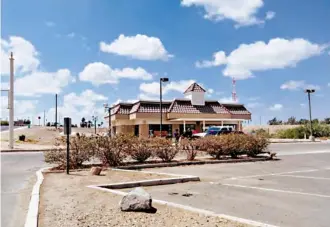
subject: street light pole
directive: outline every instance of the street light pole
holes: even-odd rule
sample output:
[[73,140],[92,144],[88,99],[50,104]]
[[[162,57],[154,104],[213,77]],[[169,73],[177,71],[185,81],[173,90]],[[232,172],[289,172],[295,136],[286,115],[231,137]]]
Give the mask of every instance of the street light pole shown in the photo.
[[312,121],[311,106],[311,99],[310,94],[315,92],[315,89],[305,89],[305,93],[309,94],[308,95],[309,109],[310,126],[310,138],[313,142],[314,140],[313,134]]
[[160,78],[160,137],[162,137],[162,119],[163,115],[162,106],[162,82],[167,82],[170,80],[167,78]]
[[104,103],[103,105],[106,111],[107,109],[108,111],[108,118],[109,122],[108,123],[109,131],[109,135],[111,138],[111,107],[109,107],[107,103]]
[[10,58],[10,85],[8,99],[9,97],[9,148],[12,149],[13,149],[14,145],[14,130],[13,132],[14,126],[14,60],[12,51],[9,60]]

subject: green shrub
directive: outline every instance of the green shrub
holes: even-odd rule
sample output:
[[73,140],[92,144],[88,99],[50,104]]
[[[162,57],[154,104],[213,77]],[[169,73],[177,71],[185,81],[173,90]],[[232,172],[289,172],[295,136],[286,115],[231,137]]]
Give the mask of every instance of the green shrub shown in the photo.
[[[277,131],[277,132],[275,135],[276,138],[289,139],[301,139],[305,138],[305,133],[307,138],[310,136],[310,130],[309,125],[305,125],[307,126],[301,126],[293,128],[282,130]],[[314,124],[312,125],[313,131],[313,135],[316,137],[330,137],[330,126],[325,124]]]

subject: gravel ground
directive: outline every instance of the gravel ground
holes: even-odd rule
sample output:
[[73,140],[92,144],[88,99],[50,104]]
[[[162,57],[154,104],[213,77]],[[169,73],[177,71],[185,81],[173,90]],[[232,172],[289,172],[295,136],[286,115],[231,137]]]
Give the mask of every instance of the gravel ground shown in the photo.
[[156,204],[153,205],[157,209],[157,213],[153,214],[129,212],[121,212],[119,208],[119,203],[121,196],[98,190],[85,187],[91,184],[113,183],[117,182],[132,181],[168,177],[164,175],[158,175],[117,171],[108,170],[103,176],[89,176],[87,171],[83,171],[75,172],[68,176],[63,173],[46,173],[44,182],[41,188],[41,195],[39,221],[39,227],[67,227],[85,227],[122,226],[160,226],[164,227],[183,226],[221,226],[228,227],[247,226],[241,224],[222,219],[215,217],[210,217],[189,212],[184,210]]

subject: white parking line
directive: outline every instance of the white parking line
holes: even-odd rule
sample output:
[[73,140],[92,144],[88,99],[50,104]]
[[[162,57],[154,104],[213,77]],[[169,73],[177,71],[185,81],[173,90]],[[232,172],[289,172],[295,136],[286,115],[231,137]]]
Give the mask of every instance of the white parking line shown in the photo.
[[298,155],[313,154],[317,154],[330,153],[330,149],[328,150],[323,150],[307,151],[295,151],[281,152],[277,152],[277,155],[275,156],[283,156]]
[[241,188],[254,189],[264,191],[276,192],[283,193],[294,194],[303,195],[319,197],[324,198],[330,198],[330,195],[326,195],[310,193],[299,192],[295,191],[291,191],[275,189],[259,187],[249,186],[233,184],[220,184],[222,185],[232,187],[237,187]]
[[301,173],[312,172],[319,171],[319,169],[310,169],[308,170],[301,170],[285,172],[273,173],[266,174],[254,175],[245,176],[235,177],[230,178],[228,179],[234,180],[238,179],[253,178],[257,177],[272,176],[280,175],[284,174]]
[[320,177],[305,176],[294,175],[290,175],[284,174],[282,175],[277,175],[280,176],[290,177],[299,178],[313,179],[320,180],[330,180],[330,178]]

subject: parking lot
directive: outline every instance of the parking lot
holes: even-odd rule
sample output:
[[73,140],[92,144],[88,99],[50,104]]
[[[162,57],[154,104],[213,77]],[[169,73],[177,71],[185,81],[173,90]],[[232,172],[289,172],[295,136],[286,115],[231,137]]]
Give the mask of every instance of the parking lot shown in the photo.
[[[146,190],[152,194],[153,198],[211,211],[218,213],[246,219],[276,226],[329,226],[330,220],[329,212],[330,208],[330,144],[277,144],[271,145],[271,150],[279,154],[280,161],[260,162],[254,163],[218,164],[154,169],[150,171],[199,176],[202,182],[150,187]],[[182,196],[184,193],[189,196]]]

